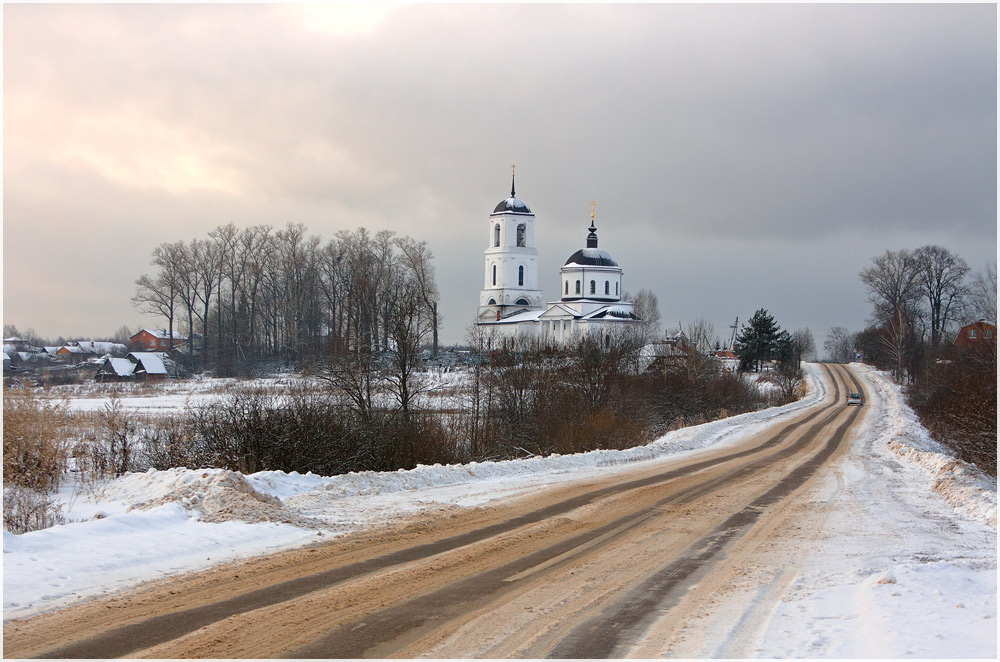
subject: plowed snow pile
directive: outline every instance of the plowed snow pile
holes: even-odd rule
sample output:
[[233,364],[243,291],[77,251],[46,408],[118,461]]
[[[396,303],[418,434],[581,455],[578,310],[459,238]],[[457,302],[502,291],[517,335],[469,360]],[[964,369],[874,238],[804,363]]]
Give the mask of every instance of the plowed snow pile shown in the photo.
[[199,513],[201,522],[217,523],[238,520],[248,523],[275,522],[290,524],[303,528],[322,528],[321,523],[286,507],[278,497],[257,491],[242,474],[220,469],[209,469],[194,471],[183,469],[171,469],[164,471],[151,470],[141,474],[128,474],[109,484],[103,493],[104,499],[120,501],[126,507],[126,511],[147,510],[170,503],[178,503],[186,509]]

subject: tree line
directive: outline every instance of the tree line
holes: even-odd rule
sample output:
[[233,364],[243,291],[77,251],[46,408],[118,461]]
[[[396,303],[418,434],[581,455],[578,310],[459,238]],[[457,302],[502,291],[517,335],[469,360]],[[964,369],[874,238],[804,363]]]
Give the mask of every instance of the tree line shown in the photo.
[[264,224],[240,229],[231,223],[209,231],[208,237],[160,244],[153,250],[151,263],[155,270],[138,278],[133,302],[141,312],[159,316],[170,335],[178,329],[199,339],[186,345],[189,362],[203,369],[214,368],[218,375],[240,374],[263,362],[305,365],[321,356],[358,353],[376,355],[392,346],[392,336],[400,315],[409,318],[421,336],[428,336],[436,353],[440,321],[432,253],[424,242],[385,231],[341,231],[325,244],[319,236],[310,235],[303,224],[288,224],[280,230]]
[[864,361],[889,372],[904,386],[908,401],[935,439],[953,448],[963,460],[972,461],[995,477],[997,452],[996,337],[963,349],[954,344],[959,327],[982,319],[995,327],[997,318],[997,284],[995,263],[974,274],[965,260],[942,246],[930,245],[915,249],[888,250],[872,259],[872,264],[858,273],[873,309],[867,328],[854,333],[841,326],[830,329],[825,345],[829,359],[839,362],[853,361],[859,353]]

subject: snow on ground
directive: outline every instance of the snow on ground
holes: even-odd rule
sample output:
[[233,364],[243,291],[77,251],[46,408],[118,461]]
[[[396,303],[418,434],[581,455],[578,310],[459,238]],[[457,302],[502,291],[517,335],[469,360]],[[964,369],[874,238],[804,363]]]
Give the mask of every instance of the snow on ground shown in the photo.
[[953,457],[929,437],[903,399],[898,386],[869,366],[854,365],[866,385],[867,416],[847,457],[827,479],[810,505],[827,514],[820,541],[804,551],[798,547],[787,571],[794,576],[749,654],[767,657],[894,658],[997,657],[997,588],[996,481]]
[[[46,392],[50,398],[65,401],[68,410],[78,412],[102,412],[111,405],[112,397],[116,397],[123,410],[140,414],[167,415],[180,413],[187,409],[209,405],[222,401],[234,393],[259,389],[270,393],[281,393],[297,387],[323,387],[322,380],[294,375],[286,375],[281,377],[247,379],[199,377],[189,380],[170,380],[152,385],[141,383],[127,383],[105,384],[91,383],[50,387]],[[462,384],[465,374],[459,371],[445,371],[434,369],[416,375],[421,393],[417,396],[420,403],[435,407],[453,407],[458,405],[450,392]]]
[[[692,454],[709,445],[733,444],[781,417],[820,401],[825,395],[818,365],[808,365],[809,393],[800,402],[674,431],[647,446],[626,450],[446,466],[422,466],[410,471],[355,473],[332,477],[271,471],[245,476],[228,471],[175,469],[127,475],[87,492],[66,485],[59,494],[69,524],[18,536],[4,532],[4,618],[23,617],[148,580],[301,545],[427,511],[475,506],[553,483],[624,470],[634,463]],[[826,523],[821,544],[796,562],[795,577],[750,654],[765,657],[935,657],[996,656],[996,482],[955,460],[929,438],[886,376],[856,365],[869,388],[865,429],[826,490],[828,502],[836,505]],[[186,401],[191,392],[162,395],[165,401]],[[450,376],[439,380],[447,388]]]

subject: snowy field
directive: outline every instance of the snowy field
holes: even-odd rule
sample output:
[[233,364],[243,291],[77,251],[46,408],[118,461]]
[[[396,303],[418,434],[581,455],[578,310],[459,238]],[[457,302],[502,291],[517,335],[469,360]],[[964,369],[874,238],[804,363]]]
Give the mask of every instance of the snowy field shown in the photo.
[[[453,466],[423,466],[410,471],[351,474],[333,477],[266,472],[245,476],[222,470],[174,470],[125,475],[90,493],[76,493],[70,484],[58,494],[69,524],[17,536],[4,532],[3,575],[4,619],[24,617],[148,580],[310,543],[424,512],[470,507],[553,483],[629,469],[630,465],[694,453],[707,446],[733,444],[785,415],[814,403],[823,397],[819,366],[808,365],[809,393],[797,403],[675,431],[643,448]],[[895,386],[877,371],[854,365],[866,385],[868,413],[862,434],[819,492],[833,508],[820,541],[799,555],[791,569],[795,575],[752,648],[756,657],[997,657],[996,556],[996,481],[953,459],[927,436]],[[130,408],[152,410],[181,409],[196,398],[219,398],[217,387],[200,393],[170,391],[160,396],[123,395]],[[63,393],[73,409],[99,409],[107,399],[86,393]],[[441,375],[439,382],[446,389],[452,376]]]

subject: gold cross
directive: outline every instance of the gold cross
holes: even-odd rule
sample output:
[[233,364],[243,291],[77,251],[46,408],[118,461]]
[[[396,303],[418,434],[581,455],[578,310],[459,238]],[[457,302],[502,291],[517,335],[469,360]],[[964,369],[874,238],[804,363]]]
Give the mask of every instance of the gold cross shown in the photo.
[[591,204],[592,209],[591,212],[591,216],[593,222],[595,215],[595,211],[596,202],[592,201]]
[[512,179],[515,175],[515,173],[516,165],[512,164],[511,169],[512,167]]

